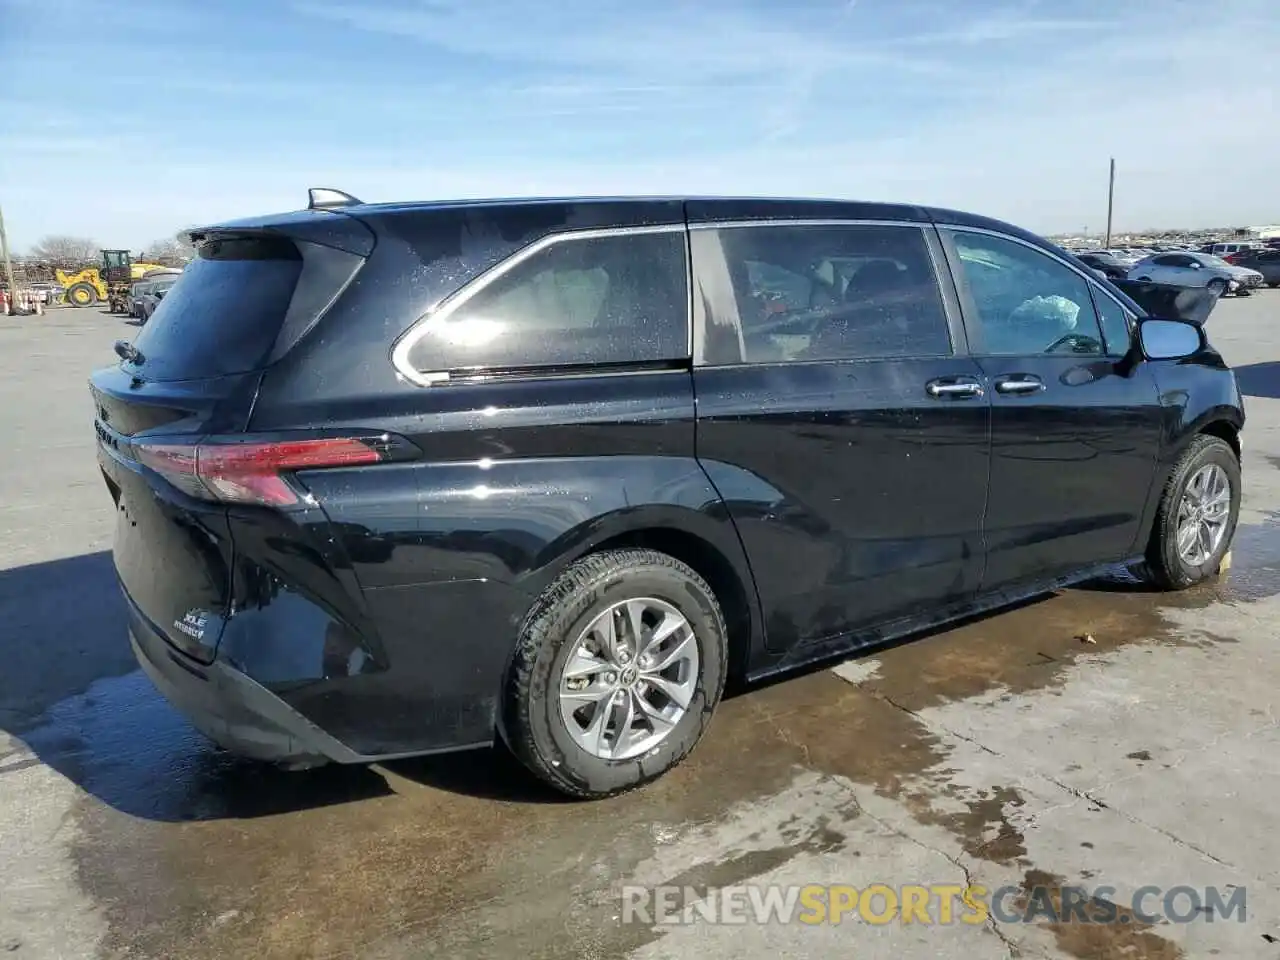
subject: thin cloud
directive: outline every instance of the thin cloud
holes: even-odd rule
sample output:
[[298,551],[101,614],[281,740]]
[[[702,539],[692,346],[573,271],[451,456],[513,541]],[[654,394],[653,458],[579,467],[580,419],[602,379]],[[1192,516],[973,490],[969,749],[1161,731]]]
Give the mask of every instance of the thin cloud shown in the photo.
[[[636,5],[568,0],[534,9],[516,1],[357,4],[348,0],[301,0],[271,16],[257,13],[225,28],[249,45],[261,20],[299,45],[278,51],[230,50],[185,27],[158,49],[128,37],[88,45],[76,61],[84,69],[109,55],[115,67],[96,78],[94,98],[76,97],[76,74],[47,49],[14,64],[10,134],[0,137],[0,182],[24,184],[4,205],[11,238],[20,250],[46,232],[91,233],[111,243],[140,245],[181,225],[301,206],[307,185],[334,184],[369,200],[540,194],[703,193],[822,195],[931,203],[983,211],[1045,232],[1102,224],[1108,156],[1119,158],[1118,225],[1229,225],[1280,220],[1280,188],[1270,170],[1280,152],[1280,117],[1273,93],[1280,73],[1280,23],[1272,0],[1219,0],[1213,17],[1152,14],[1149,5],[1070,0],[990,6],[905,0],[797,0],[782,11],[744,0]],[[101,138],[81,132],[98,129],[103,99],[130,89],[163,90],[183,107],[123,117]],[[0,15],[34,16],[43,7],[30,0],[0,0]],[[66,182],[112,181],[112,191],[65,191]],[[210,8],[173,0],[177,16],[198,19]],[[254,73],[255,55],[274,66],[270,76]]]
[[753,15],[741,5],[707,3],[653,9],[640,5],[568,0],[538,6],[534,14],[526,3],[458,0],[367,6],[321,0],[295,2],[294,11],[367,31],[398,36],[455,53],[483,57],[495,62],[599,70],[609,74],[648,76],[670,70],[687,80],[748,76],[799,65],[894,68],[926,72],[937,67],[926,59],[893,53],[876,44],[833,36],[828,31],[839,17]]

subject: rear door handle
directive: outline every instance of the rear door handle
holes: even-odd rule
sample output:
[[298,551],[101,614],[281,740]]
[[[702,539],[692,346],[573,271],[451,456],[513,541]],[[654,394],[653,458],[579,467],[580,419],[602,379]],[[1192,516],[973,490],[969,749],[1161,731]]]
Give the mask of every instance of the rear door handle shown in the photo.
[[980,383],[975,379],[962,377],[954,378],[941,378],[933,380],[926,384],[926,392],[932,397],[942,399],[964,399],[983,396],[983,389]]
[[1038,376],[1027,374],[1013,374],[997,378],[994,382],[994,387],[997,392],[1003,394],[1029,394],[1045,390],[1045,384]]

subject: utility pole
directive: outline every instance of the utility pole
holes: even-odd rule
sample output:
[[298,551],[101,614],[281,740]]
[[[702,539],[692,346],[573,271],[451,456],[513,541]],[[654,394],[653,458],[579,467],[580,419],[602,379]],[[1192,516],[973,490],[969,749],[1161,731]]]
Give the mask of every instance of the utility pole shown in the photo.
[[8,293],[7,301],[10,313],[15,312],[14,307],[16,289],[7,238],[5,231],[2,210],[0,210],[0,257],[3,261]]
[[1115,174],[1116,166],[1114,157],[1111,157],[1110,162],[1106,229],[1106,235],[1104,244],[1104,248],[1111,248],[1113,214],[1114,196]]

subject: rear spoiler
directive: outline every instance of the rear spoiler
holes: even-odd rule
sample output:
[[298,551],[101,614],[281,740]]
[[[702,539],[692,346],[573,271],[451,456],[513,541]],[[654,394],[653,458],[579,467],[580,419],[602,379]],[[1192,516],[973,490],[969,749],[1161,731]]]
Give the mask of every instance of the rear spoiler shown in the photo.
[[1205,323],[1218,301],[1218,295],[1202,287],[1188,287],[1124,279],[1111,281],[1118,288],[1129,297],[1150,316],[1187,321],[1200,325]]
[[216,237],[268,234],[325,246],[367,258],[371,254],[376,242],[374,231],[358,217],[337,207],[318,207],[314,209],[225,222],[206,226],[194,227],[186,231],[193,244],[199,245],[202,241]]

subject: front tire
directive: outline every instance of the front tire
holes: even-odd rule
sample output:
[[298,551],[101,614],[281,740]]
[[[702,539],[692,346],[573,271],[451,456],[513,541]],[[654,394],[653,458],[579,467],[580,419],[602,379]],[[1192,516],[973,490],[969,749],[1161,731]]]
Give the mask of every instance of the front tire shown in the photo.
[[723,691],[727,666],[727,629],[714,592],[696,572],[668,554],[646,549],[620,549],[589,555],[569,567],[537,600],[524,621],[503,696],[503,737],[514,754],[538,777],[565,794],[581,798],[601,798],[629,790],[657,778],[683,760],[703,736]]
[[1237,525],[1242,489],[1240,465],[1233,449],[1219,437],[1201,435],[1194,438],[1172,472],[1163,492],[1146,558],[1150,579],[1164,590],[1181,590],[1218,575],[1223,559],[1229,549]]
[[1225,280],[1215,279],[1206,284],[1207,291],[1214,293],[1219,298],[1224,298],[1228,292],[1228,285]]
[[98,301],[97,292],[93,286],[86,282],[78,282],[69,287],[65,292],[64,297],[66,303],[76,307],[86,307],[94,304]]

